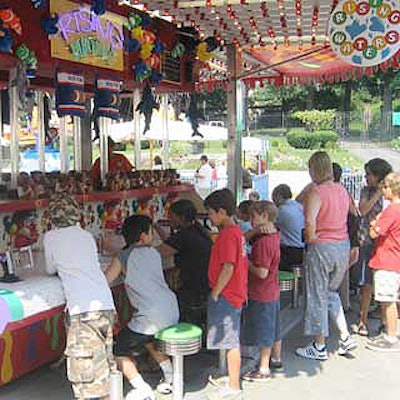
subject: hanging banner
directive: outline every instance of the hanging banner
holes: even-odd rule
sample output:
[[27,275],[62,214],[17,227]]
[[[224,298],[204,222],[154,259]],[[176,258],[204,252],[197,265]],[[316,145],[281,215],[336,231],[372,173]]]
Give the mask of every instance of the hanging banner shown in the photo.
[[125,18],[114,13],[108,12],[100,16],[91,11],[90,5],[80,5],[71,1],[50,0],[50,13],[58,13],[58,32],[55,36],[50,36],[52,57],[119,71],[124,71],[124,41],[123,26]]
[[73,116],[84,117],[86,112],[85,105],[84,82],[84,77],[78,74],[58,71],[56,74],[56,108],[58,116],[61,117],[70,115]]
[[380,64],[394,56],[400,49],[400,5],[399,0],[340,0],[330,16],[328,31],[332,49],[341,59],[353,65],[360,67],[366,67]]
[[101,78],[99,77],[96,81],[96,89],[94,101],[95,115],[98,117],[105,117],[115,119],[119,119],[120,115],[120,98],[121,82],[117,80]]

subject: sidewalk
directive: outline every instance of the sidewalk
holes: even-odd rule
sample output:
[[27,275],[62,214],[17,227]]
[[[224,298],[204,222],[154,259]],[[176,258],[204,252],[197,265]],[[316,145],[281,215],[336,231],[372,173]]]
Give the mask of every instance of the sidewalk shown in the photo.
[[[399,372],[400,368],[400,353],[395,354],[375,353],[364,348],[365,338],[358,338],[359,347],[354,353],[354,357],[342,357],[336,354],[337,340],[334,336],[329,342],[330,357],[328,361],[322,362],[304,360],[298,357],[294,353],[295,348],[308,342],[302,335],[302,314],[299,309],[295,310],[289,308],[282,311],[282,327],[284,332],[292,328],[285,337],[283,344],[283,358],[285,365],[284,373],[273,378],[270,382],[261,384],[244,383],[244,399],[259,400],[271,399],[288,400],[339,400],[343,399],[360,400],[381,400],[392,399],[400,390]],[[40,370],[0,389],[0,400],[72,400],[70,386],[63,372],[50,371],[47,366]],[[212,366],[217,365],[217,355],[209,352],[202,352],[198,355],[185,358],[185,387],[187,400],[205,400],[208,392],[213,389],[207,384],[208,372]],[[149,377],[152,383],[156,384],[158,376],[153,374]],[[348,316],[350,323],[356,319],[356,315],[352,312]],[[159,399],[170,400],[172,396],[159,396]],[[371,322],[377,324],[378,320]],[[129,385],[125,384],[127,390]]]

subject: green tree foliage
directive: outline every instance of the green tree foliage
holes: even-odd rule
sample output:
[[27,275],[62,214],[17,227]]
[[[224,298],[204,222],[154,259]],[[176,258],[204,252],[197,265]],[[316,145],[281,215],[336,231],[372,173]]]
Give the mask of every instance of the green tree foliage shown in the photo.
[[322,149],[335,147],[336,143],[338,139],[338,134],[335,132],[330,130],[324,131],[319,131],[311,132],[300,129],[296,129],[289,132],[286,137],[288,142],[291,147],[298,149]]

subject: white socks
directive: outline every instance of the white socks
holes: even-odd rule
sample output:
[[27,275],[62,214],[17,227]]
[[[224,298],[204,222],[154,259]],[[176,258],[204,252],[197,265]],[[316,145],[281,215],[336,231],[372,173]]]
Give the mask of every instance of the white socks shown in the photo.
[[173,370],[171,361],[168,358],[167,360],[160,362],[159,365],[163,373],[165,381],[169,383],[171,383],[173,379]]
[[140,374],[139,373],[136,377],[131,380],[130,379],[130,383],[134,388],[138,389],[146,387],[146,389],[149,385],[145,382]]

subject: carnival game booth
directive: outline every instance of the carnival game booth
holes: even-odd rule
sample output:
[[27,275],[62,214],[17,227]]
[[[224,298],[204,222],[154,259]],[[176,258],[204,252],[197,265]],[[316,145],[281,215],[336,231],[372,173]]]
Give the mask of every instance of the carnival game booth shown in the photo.
[[[17,0],[2,3],[0,11],[0,79],[9,99],[9,112],[2,113],[9,121],[1,121],[1,134],[5,125],[9,125],[10,161],[9,171],[2,174],[5,190],[2,197],[11,197],[0,202],[0,261],[4,271],[0,275],[0,387],[44,364],[56,360],[63,352],[65,340],[63,309],[65,300],[58,276],[45,275],[42,248],[42,235],[51,228],[47,194],[58,191],[74,195],[81,205],[81,224],[94,234],[98,242],[102,268],[106,268],[110,257],[102,253],[102,235],[120,228],[125,217],[133,213],[142,213],[152,216],[155,220],[168,217],[169,205],[178,195],[193,191],[191,185],[181,185],[176,171],[140,171],[140,149],[135,155],[135,171],[112,175],[108,172],[108,134],[112,120],[119,119],[120,97],[133,97],[134,115],[137,121],[136,129],[142,131],[151,121],[152,110],[157,107],[154,96],[155,85],[158,93],[191,89],[193,62],[185,55],[183,42],[176,28],[168,22],[151,18],[139,11],[118,4],[114,1],[93,1],[83,2],[64,0],[37,1]],[[21,126],[27,122],[37,142],[37,178],[20,173],[20,151],[19,146]],[[46,145],[53,139],[49,122],[53,116],[46,116],[46,95],[55,105],[59,134],[57,146],[60,158],[60,172],[46,176]],[[96,121],[101,153],[101,192],[95,192],[86,170],[91,166],[91,119]],[[129,319],[131,310],[120,281],[112,287],[121,325]],[[74,172],[69,171],[69,154],[72,150],[67,134],[72,131]],[[87,103],[91,97],[93,104],[93,113]],[[26,200],[17,200],[18,195]]]

